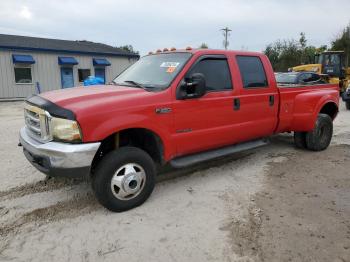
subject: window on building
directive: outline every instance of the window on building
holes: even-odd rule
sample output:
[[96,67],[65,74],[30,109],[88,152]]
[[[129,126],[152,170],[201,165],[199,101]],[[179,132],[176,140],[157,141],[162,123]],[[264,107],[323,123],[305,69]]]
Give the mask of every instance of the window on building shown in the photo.
[[91,73],[90,69],[78,69],[78,76],[79,82],[83,82],[86,79],[91,75]]
[[16,67],[14,68],[15,78],[15,82],[18,84],[31,84],[32,82],[32,72],[31,67]]
[[225,58],[220,59],[216,58],[205,58],[196,64],[190,71],[189,75],[196,73],[202,73],[205,77],[207,89],[208,91],[212,91],[227,90],[232,89],[232,86],[230,72],[227,61]]
[[262,63],[259,57],[249,56],[237,56],[237,61],[240,71],[243,82],[244,89],[245,88],[253,88],[266,87],[269,85],[268,84],[264,68]]

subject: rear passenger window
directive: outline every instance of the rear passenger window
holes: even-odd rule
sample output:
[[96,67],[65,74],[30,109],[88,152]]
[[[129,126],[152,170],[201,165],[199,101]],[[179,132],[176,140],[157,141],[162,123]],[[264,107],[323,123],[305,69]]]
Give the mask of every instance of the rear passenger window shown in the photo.
[[227,90],[232,89],[231,77],[227,61],[227,59],[209,58],[205,58],[194,65],[194,67],[189,71],[189,75],[196,73],[202,73],[205,77],[207,90],[212,91]]
[[266,87],[269,85],[268,84],[264,68],[262,63],[259,57],[249,56],[238,56],[236,57],[239,68],[243,82],[243,87],[246,88],[253,88]]

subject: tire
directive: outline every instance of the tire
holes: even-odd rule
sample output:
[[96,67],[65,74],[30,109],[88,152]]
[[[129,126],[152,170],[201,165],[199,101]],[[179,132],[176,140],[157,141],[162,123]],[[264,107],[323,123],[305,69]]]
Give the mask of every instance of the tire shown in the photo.
[[92,179],[92,187],[99,202],[101,204],[109,210],[115,212],[120,212],[128,210],[138,206],[145,202],[152,192],[155,185],[156,170],[155,165],[151,157],[144,151],[138,148],[132,147],[122,147],[107,154],[99,163]]
[[350,101],[346,101],[345,103],[347,111],[348,110],[350,110]]
[[305,149],[307,148],[306,141],[306,132],[294,132],[294,142],[296,147],[301,149]]
[[326,149],[329,145],[331,141],[333,133],[333,122],[330,116],[329,116],[325,114],[319,114],[317,119],[316,122],[314,129],[306,134],[306,144],[308,149],[314,151],[321,151]]

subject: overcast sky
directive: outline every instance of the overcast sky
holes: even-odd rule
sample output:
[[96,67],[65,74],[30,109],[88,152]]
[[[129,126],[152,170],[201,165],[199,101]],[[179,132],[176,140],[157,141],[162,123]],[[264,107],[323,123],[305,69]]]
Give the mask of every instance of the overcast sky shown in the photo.
[[197,47],[203,42],[207,43],[210,48],[223,48],[223,36],[219,30],[227,26],[232,30],[229,40],[229,49],[243,49],[255,51],[262,51],[267,44],[278,39],[293,38],[298,39],[300,32],[305,32],[309,43],[317,46],[329,43],[350,21],[350,0],[302,0],[291,0],[287,1],[277,0],[203,0],[199,1],[183,0],[172,1],[164,0],[76,0],[72,1],[64,0],[0,0],[0,33],[74,40],[88,40],[105,43],[115,46],[130,44],[143,55],[154,49],[174,46],[178,48],[189,46]]

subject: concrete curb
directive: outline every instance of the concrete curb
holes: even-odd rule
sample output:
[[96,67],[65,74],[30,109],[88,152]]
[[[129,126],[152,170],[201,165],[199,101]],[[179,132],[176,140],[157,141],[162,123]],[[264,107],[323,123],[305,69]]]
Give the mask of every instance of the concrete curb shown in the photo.
[[0,102],[12,102],[19,101],[23,101],[27,98],[0,98]]

